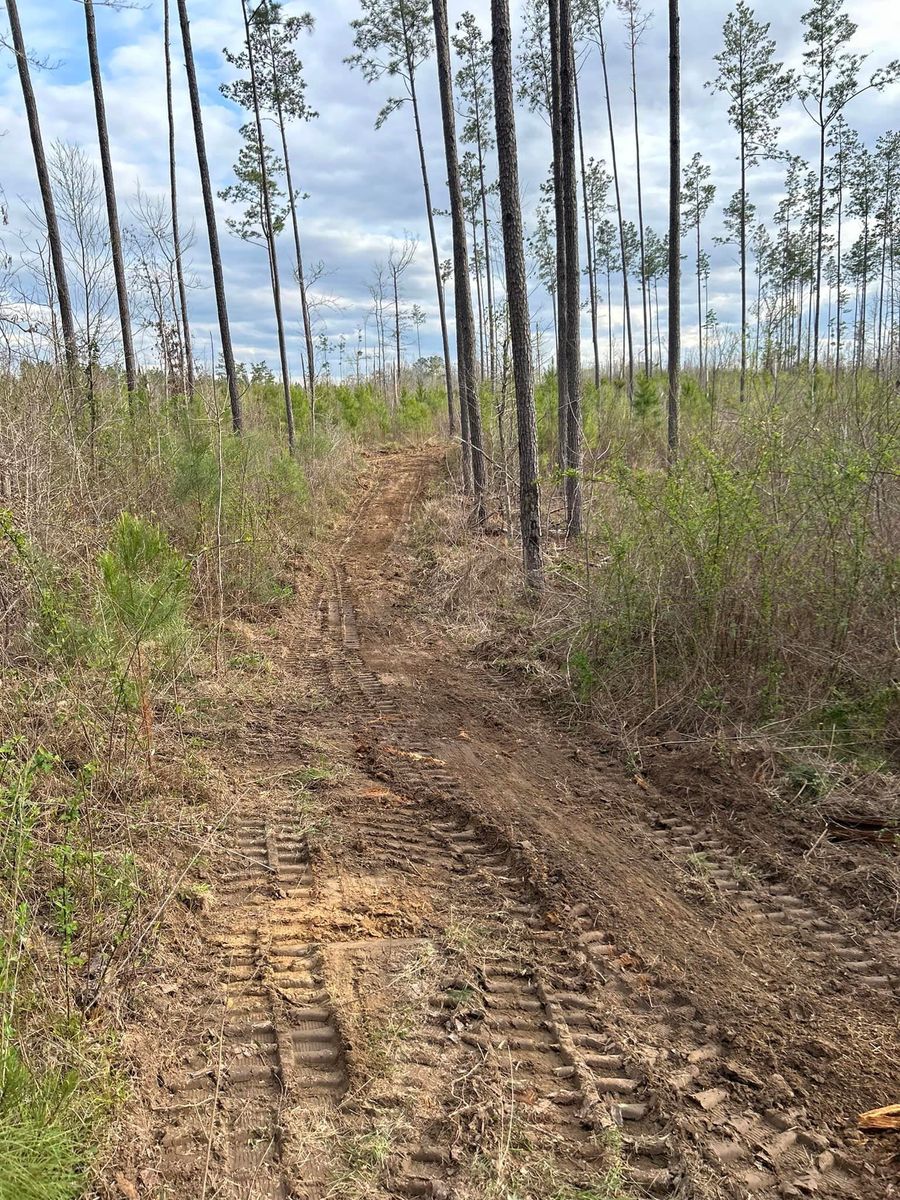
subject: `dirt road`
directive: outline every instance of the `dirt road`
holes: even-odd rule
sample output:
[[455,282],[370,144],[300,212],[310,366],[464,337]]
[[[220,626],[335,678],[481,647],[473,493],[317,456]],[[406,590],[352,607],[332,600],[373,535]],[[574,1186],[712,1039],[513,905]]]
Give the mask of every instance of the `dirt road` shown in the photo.
[[167,1043],[161,1067],[146,1083],[149,1117],[131,1168],[138,1194],[187,1200],[309,1200],[397,1197],[593,1200],[633,1197],[893,1197],[889,1146],[853,1132],[858,1111],[897,1100],[897,939],[828,889],[827,871],[792,874],[734,794],[720,813],[699,790],[636,783],[586,735],[563,731],[520,693],[445,639],[422,612],[405,540],[411,512],[443,460],[425,451],[373,458],[370,482],[316,594],[268,631],[247,631],[248,642],[269,664],[254,702],[239,701],[216,751],[234,802],[223,847],[204,864],[213,903],[200,905],[184,935],[185,984],[155,1000]]

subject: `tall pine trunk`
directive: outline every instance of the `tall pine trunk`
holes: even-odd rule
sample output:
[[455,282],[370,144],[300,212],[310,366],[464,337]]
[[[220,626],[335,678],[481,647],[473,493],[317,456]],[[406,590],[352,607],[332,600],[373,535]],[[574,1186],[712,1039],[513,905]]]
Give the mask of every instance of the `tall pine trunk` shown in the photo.
[[98,50],[93,0],[83,0],[86,28],[86,37],[99,144],[102,175],[110,238],[110,246],[123,349],[126,382],[130,406],[137,387],[137,373],[123,251],[110,149],[109,138]]
[[[748,327],[747,318],[747,237],[746,233],[747,219],[746,150],[746,141],[743,114],[743,99],[741,99],[740,134],[740,202],[739,227],[740,289],[740,358],[739,381],[739,400],[743,403],[746,398],[747,346]],[[741,94],[743,98],[743,88]]]
[[460,392],[460,408],[467,412],[469,440],[471,446],[473,489],[475,505],[474,518],[477,525],[483,525],[485,518],[486,473],[477,377],[475,367],[475,335],[470,282],[464,206],[459,174],[447,21],[446,0],[433,0],[436,52],[453,237],[458,372]]
[[399,406],[400,394],[401,348],[401,327],[399,303],[399,290],[398,273],[396,269],[391,269],[392,280],[394,311],[395,368],[394,391],[394,411],[395,415]]
[[225,371],[234,433],[241,434],[243,427],[243,416],[230,331],[223,272],[202,116],[202,112],[191,41],[187,0],[177,0],[190,102],[209,245],[222,355]]
[[589,284],[589,294],[593,356],[594,360],[594,385],[599,390],[600,378],[600,362],[598,338],[598,308],[597,285],[588,197],[588,189],[577,68],[574,73],[575,105],[582,188],[582,198],[585,228],[586,261]]
[[307,370],[306,381],[311,435],[315,436],[316,406],[316,366],[313,332],[303,260],[299,221],[289,153],[281,95],[278,86],[278,79],[272,34],[271,22],[266,28],[272,69],[276,117],[279,130],[283,159],[285,167],[285,180],[293,234],[296,273],[301,303],[301,314],[306,350]]
[[63,335],[64,354],[70,381],[73,387],[77,379],[78,361],[76,330],[66,271],[62,240],[54,203],[49,171],[43,144],[39,118],[17,6],[16,0],[6,0],[9,23],[27,118],[32,149],[46,223],[53,275]]
[[668,369],[667,442],[669,466],[675,462],[678,452],[679,430],[681,330],[680,323],[681,226],[680,217],[681,136],[680,125],[680,36],[678,0],[669,0],[669,190]]
[[[487,190],[485,180],[485,160],[482,118],[479,103],[479,90],[476,85],[473,90],[473,101],[479,174],[479,185],[482,214],[487,316],[489,374],[492,385],[496,374],[496,333],[493,290],[493,285],[487,200]],[[473,79],[475,74],[475,64],[472,60]]]
[[568,364],[567,345],[568,302],[566,296],[566,253],[562,132],[561,126],[562,118],[560,24],[560,0],[549,0],[549,33],[551,64],[551,94],[550,113],[553,159],[553,178],[556,251],[557,327],[556,331],[557,417],[557,439],[558,461],[561,472],[565,470],[567,455],[567,418],[568,396],[567,373]]
[[701,387],[705,388],[706,384],[704,372],[704,345],[703,340],[704,318],[702,298],[702,289],[701,232],[699,218],[696,224],[696,276],[698,320],[698,364],[699,380]]
[[596,0],[596,14],[610,141],[610,150],[616,203],[622,271],[623,293],[623,315],[627,340],[627,391],[630,402],[634,397],[634,360],[633,341],[628,282],[628,268],[624,230],[624,222],[617,159],[614,127],[605,43],[602,21],[602,11],[598,0]]
[[[444,287],[442,280],[430,188],[415,79],[415,67],[409,47],[409,39],[403,0],[400,0],[400,13],[405,44],[407,48],[407,67],[410,95],[413,112],[431,246],[439,311],[447,395],[449,425],[451,434],[456,431],[457,425],[449,347]],[[464,437],[464,458],[471,459],[472,447]]]
[[824,227],[825,155],[826,157],[826,124],[824,119],[823,104],[820,97],[819,110],[819,120],[820,128],[817,203],[817,229],[815,259],[815,273],[814,278],[815,294],[812,341],[812,357],[813,387],[815,387],[815,374],[818,363],[819,345],[819,333]]
[[511,36],[508,0],[492,0],[493,74],[500,197],[507,299],[516,402],[519,469],[519,513],[525,581],[534,593],[543,590],[543,577],[536,421],[527,280],[524,254],[513,91]]
[[581,280],[579,266],[577,177],[576,168],[575,63],[571,0],[559,0],[560,116],[560,129],[563,166],[563,215],[565,242],[566,366],[566,472],[565,483],[568,536],[578,536],[582,528],[582,435],[581,394],[582,390],[580,331],[581,319]]
[[295,447],[295,431],[281,296],[280,279],[277,255],[276,236],[272,214],[267,161],[257,83],[256,70],[247,0],[241,0],[247,48],[247,55],[254,120],[258,147],[261,187],[262,213],[265,237],[268,251],[278,346],[289,451],[293,454]]
[[646,267],[646,255],[643,213],[643,203],[640,146],[638,101],[636,66],[636,39],[633,23],[630,28],[630,62],[633,102],[633,119],[636,159],[636,179],[638,214],[638,227],[640,254],[640,262],[645,374],[649,376],[652,372],[651,349],[652,323],[649,311],[648,282]]
[[175,126],[174,117],[170,39],[170,17],[169,0],[163,0],[164,31],[164,48],[168,134],[169,179],[173,253],[177,284],[179,309],[181,314],[183,382],[187,397],[192,398],[194,393],[194,364],[181,245],[177,197]]

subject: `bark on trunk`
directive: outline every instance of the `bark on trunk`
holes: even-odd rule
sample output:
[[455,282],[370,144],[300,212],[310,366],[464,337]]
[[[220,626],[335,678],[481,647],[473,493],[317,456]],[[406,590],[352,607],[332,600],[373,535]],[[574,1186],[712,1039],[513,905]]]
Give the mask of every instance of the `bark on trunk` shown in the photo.
[[137,371],[128,298],[124,258],[118,213],[98,50],[93,0],[83,0],[86,28],[86,35],[101,162],[101,167],[110,237],[110,245],[122,341],[126,381],[130,407],[137,388]]
[[680,242],[680,175],[680,37],[678,0],[669,0],[669,127],[670,155],[669,204],[668,363],[667,441],[669,466],[674,465],[678,452],[679,421],[681,332],[680,325],[680,279],[681,265]]
[[641,283],[645,372],[648,376],[652,374],[651,349],[651,325],[649,314],[648,282],[646,268],[646,257],[643,215],[638,103],[636,65],[636,43],[633,25],[630,32],[630,56],[633,102],[633,118],[636,158],[636,174]]
[[623,305],[624,321],[627,339],[627,389],[629,401],[633,400],[634,390],[634,363],[633,342],[628,283],[628,268],[625,243],[623,213],[617,161],[615,138],[604,36],[602,22],[602,11],[598,0],[596,6],[596,15],[610,140],[610,150],[616,203],[623,282]]
[[585,229],[586,262],[589,285],[589,292],[593,356],[594,360],[594,385],[599,391],[600,379],[600,362],[598,336],[598,311],[597,284],[592,241],[587,181],[577,68],[574,73],[575,104],[582,187],[582,195]]
[[182,331],[182,355],[184,375],[183,384],[188,398],[192,398],[194,393],[194,367],[186,289],[181,248],[177,198],[175,129],[172,87],[172,74],[170,40],[170,19],[169,0],[164,0],[164,46],[168,133],[169,179],[173,248]]
[[475,366],[475,334],[470,282],[464,206],[459,174],[446,5],[446,0],[433,0],[435,39],[453,238],[458,373],[460,394],[460,408],[467,412],[471,448],[475,522],[480,527],[485,521],[486,474],[477,378]]
[[559,0],[560,44],[560,130],[562,147],[563,207],[566,277],[565,297],[566,305],[566,474],[565,483],[568,536],[579,536],[582,526],[582,504],[581,353],[580,348],[581,288],[578,245],[578,208],[575,137],[575,68],[571,0]]
[[242,0],[242,11],[244,20],[253,110],[259,155],[264,231],[269,257],[273,299],[285,411],[289,452],[293,455],[295,447],[295,431],[284,325],[276,244],[276,236],[272,217],[264,137],[257,85],[255,64],[247,1]]
[[78,360],[76,330],[66,271],[61,235],[57,218],[35,96],[31,81],[27,55],[20,22],[16,0],[6,0],[10,28],[27,118],[32,149],[46,223],[51,260],[63,335],[64,353],[71,384],[75,384],[77,378]]
[[285,167],[285,179],[292,226],[297,278],[301,302],[301,313],[306,351],[307,367],[306,381],[310,420],[310,433],[315,437],[316,405],[315,388],[316,384],[315,355],[312,324],[307,292],[295,192],[293,184],[290,157],[287,141],[285,123],[276,67],[271,24],[267,28],[267,37],[270,53],[276,113]]
[[493,74],[500,197],[507,299],[516,401],[519,472],[519,514],[526,585],[537,594],[543,587],[543,574],[536,422],[528,298],[520,201],[513,91],[511,36],[508,0],[492,0]]
[[233,430],[239,435],[243,428],[243,417],[229,325],[224,280],[202,118],[202,112],[191,41],[187,0],[177,0],[190,102],[209,245],[222,353],[229,396]]
[[[442,340],[448,408],[448,419],[451,435],[457,431],[457,421],[453,390],[452,370],[450,363],[449,342],[443,281],[441,275],[429,180],[427,168],[415,80],[415,66],[408,51],[407,62],[410,96],[413,112],[431,246],[437,293]],[[405,11],[401,0],[400,11],[405,43],[408,47]],[[464,457],[471,457],[471,447],[465,442],[463,447]]]
[[566,379],[568,362],[567,347],[567,328],[568,306],[566,295],[566,242],[565,233],[563,157],[561,123],[560,1],[549,0],[549,33],[551,60],[551,93],[550,116],[553,154],[554,208],[556,247],[556,288],[558,300],[556,342],[558,463],[561,471],[565,470],[567,458],[567,420],[568,388]]

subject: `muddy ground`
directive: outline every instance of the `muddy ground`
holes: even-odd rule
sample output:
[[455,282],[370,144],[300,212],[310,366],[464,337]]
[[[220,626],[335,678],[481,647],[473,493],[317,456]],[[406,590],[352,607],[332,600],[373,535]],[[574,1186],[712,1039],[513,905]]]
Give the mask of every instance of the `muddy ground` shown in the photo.
[[219,801],[215,839],[194,865],[168,924],[168,954],[139,982],[131,1044],[139,1091],[129,1148],[111,1176],[111,1194],[162,1200],[313,1200],[422,1196],[450,1200],[614,1200],[618,1197],[842,1197],[871,1200],[897,1196],[898,1134],[866,1137],[855,1128],[858,1112],[899,1100],[900,951],[891,906],[865,904],[851,882],[895,871],[891,850],[877,843],[833,844],[800,812],[775,820],[748,770],[661,748],[636,777],[588,730],[565,729],[515,683],[491,672],[423,614],[408,537],[412,512],[443,464],[442,454],[426,449],[371,457],[356,509],[334,538],[332,562],[298,566],[297,602],[275,622],[235,629],[252,681],[238,693],[209,695],[210,721],[196,733]]

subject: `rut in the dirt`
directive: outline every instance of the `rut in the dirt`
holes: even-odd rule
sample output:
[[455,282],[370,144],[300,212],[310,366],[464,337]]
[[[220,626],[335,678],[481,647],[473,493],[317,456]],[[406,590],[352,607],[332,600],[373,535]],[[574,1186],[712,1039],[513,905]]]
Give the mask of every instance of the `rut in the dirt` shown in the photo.
[[[794,1197],[813,1194],[867,1200],[886,1193],[860,1160],[814,1126],[805,1107],[761,1079],[733,1047],[731,1032],[631,956],[602,910],[570,893],[550,855],[491,817],[386,670],[369,663],[371,644],[380,638],[379,663],[394,645],[387,560],[434,463],[424,455],[386,463],[360,508],[317,600],[310,634],[291,654],[318,665],[322,689],[334,702],[326,721],[352,765],[327,809],[327,832],[312,857],[295,813],[250,816],[235,829],[227,911],[211,921],[209,952],[216,978],[195,1050],[177,1081],[162,1157],[164,1175],[177,1189],[203,1161],[203,1195],[236,1200],[321,1200],[330,1196],[471,1198],[519,1195],[550,1200],[579,1196]],[[741,903],[743,917],[786,924],[818,954],[850,967],[859,986],[883,994],[895,985],[890,964],[844,942],[839,931],[785,891],[769,888],[772,904],[760,903],[757,886],[736,880],[723,844],[648,808],[644,825],[674,857],[702,852],[710,884]]]

